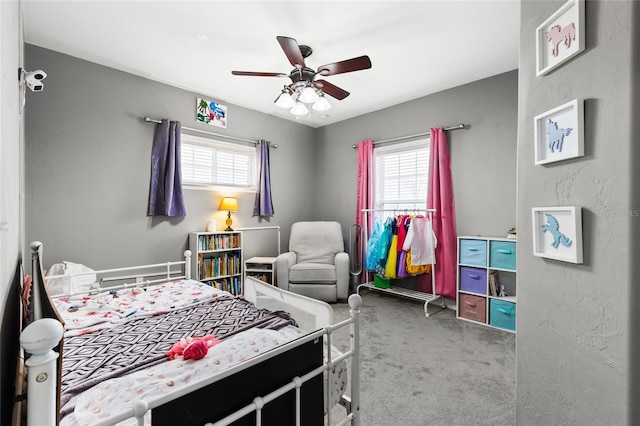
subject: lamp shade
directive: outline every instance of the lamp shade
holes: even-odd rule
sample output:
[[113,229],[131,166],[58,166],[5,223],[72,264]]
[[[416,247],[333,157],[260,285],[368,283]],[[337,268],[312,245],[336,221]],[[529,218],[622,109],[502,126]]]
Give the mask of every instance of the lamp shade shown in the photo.
[[308,86],[303,89],[301,93],[298,97],[298,101],[305,103],[313,103],[313,102],[317,101],[318,97],[317,93],[315,91],[311,86]]
[[308,113],[308,109],[306,107],[302,102],[298,101],[295,105],[290,111],[293,114],[298,116],[307,114]]
[[219,208],[219,210],[223,211],[236,212],[238,211],[238,202],[236,198],[230,197],[224,197],[221,202]]
[[289,93],[284,90],[283,90],[281,94],[278,98],[276,102],[276,106],[283,108],[290,108],[294,106],[295,102]]
[[325,95],[320,95],[317,101],[312,105],[312,109],[316,110],[317,111],[325,111],[330,109],[331,105],[328,101],[324,96]]

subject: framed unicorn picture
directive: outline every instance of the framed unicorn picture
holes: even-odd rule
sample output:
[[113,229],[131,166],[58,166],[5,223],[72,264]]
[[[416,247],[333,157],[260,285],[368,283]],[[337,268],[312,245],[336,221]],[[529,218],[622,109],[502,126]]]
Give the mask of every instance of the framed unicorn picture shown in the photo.
[[534,117],[534,144],[535,164],[539,165],[584,156],[584,138],[583,134],[584,116],[584,101],[575,99],[567,103]]
[[533,255],[578,264],[583,263],[582,224],[581,206],[566,206],[564,207],[540,207],[532,208],[533,236]]
[[541,77],[585,50],[585,5],[584,0],[568,0],[565,4],[541,24],[536,30],[536,75]]

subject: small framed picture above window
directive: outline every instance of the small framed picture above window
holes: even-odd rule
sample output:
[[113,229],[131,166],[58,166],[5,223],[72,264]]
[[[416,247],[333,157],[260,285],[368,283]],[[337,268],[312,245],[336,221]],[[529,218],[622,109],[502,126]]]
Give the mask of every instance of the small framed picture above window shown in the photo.
[[221,104],[214,101],[198,98],[197,97],[196,106],[196,120],[199,122],[219,127],[226,128],[227,126],[227,106]]
[[184,134],[182,134],[181,152],[182,182],[186,189],[213,189],[232,188],[236,191],[257,191],[257,154],[255,146],[246,146],[241,144],[226,142]]

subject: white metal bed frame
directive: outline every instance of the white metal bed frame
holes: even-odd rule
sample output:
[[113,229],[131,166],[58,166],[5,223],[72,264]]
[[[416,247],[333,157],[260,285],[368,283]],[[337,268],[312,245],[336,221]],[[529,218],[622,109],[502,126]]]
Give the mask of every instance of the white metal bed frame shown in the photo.
[[[255,412],[257,426],[262,424],[262,407],[287,392],[295,390],[296,410],[296,424],[300,426],[300,389],[302,384],[321,374],[347,359],[351,359],[350,374],[350,398],[344,394],[339,403],[347,409],[347,417],[336,425],[360,425],[360,375],[359,318],[362,299],[357,293],[349,296],[350,318],[333,325],[333,312],[328,304],[283,290],[254,279],[248,279],[245,283],[245,298],[257,305],[266,298],[284,307],[293,305],[300,309],[304,309],[315,318],[316,331],[250,359],[215,375],[193,383],[169,395],[134,402],[129,410],[96,425],[109,425],[134,417],[139,425],[144,425],[144,416],[147,411],[216,382],[308,342],[322,338],[326,341],[325,363],[301,376],[292,377],[290,382],[265,395],[255,397],[252,403],[229,415],[205,426],[224,426]],[[63,335],[63,326],[57,319],[43,317],[42,305],[47,295],[41,293],[44,288],[36,271],[41,271],[42,244],[35,242],[31,244],[33,274],[32,301],[34,321],[23,330],[19,339],[24,351],[32,355],[24,362],[27,367],[28,399],[39,403],[27,403],[27,426],[55,425],[57,421],[57,367],[59,354],[53,350],[59,345]],[[120,268],[91,272],[96,274],[105,273],[136,271],[166,267],[166,276],[161,279],[142,281],[139,275],[133,275],[137,282],[108,287],[108,290],[145,285],[183,278],[189,279],[191,253],[187,250],[183,261],[133,267]],[[331,346],[333,331],[349,326],[349,350],[332,360]],[[325,413],[328,424],[331,424],[330,389],[328,384],[325,388]],[[177,276],[170,268],[175,265],[184,265],[185,275]],[[100,283],[91,292],[103,289]]]

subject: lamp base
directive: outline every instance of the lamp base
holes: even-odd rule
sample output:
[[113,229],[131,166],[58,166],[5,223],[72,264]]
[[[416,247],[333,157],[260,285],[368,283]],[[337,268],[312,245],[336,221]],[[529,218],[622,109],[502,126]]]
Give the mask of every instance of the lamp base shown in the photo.
[[231,226],[232,224],[231,213],[229,210],[227,218],[225,222],[225,224],[227,225],[227,229],[226,227],[225,231],[234,231],[232,227]]

